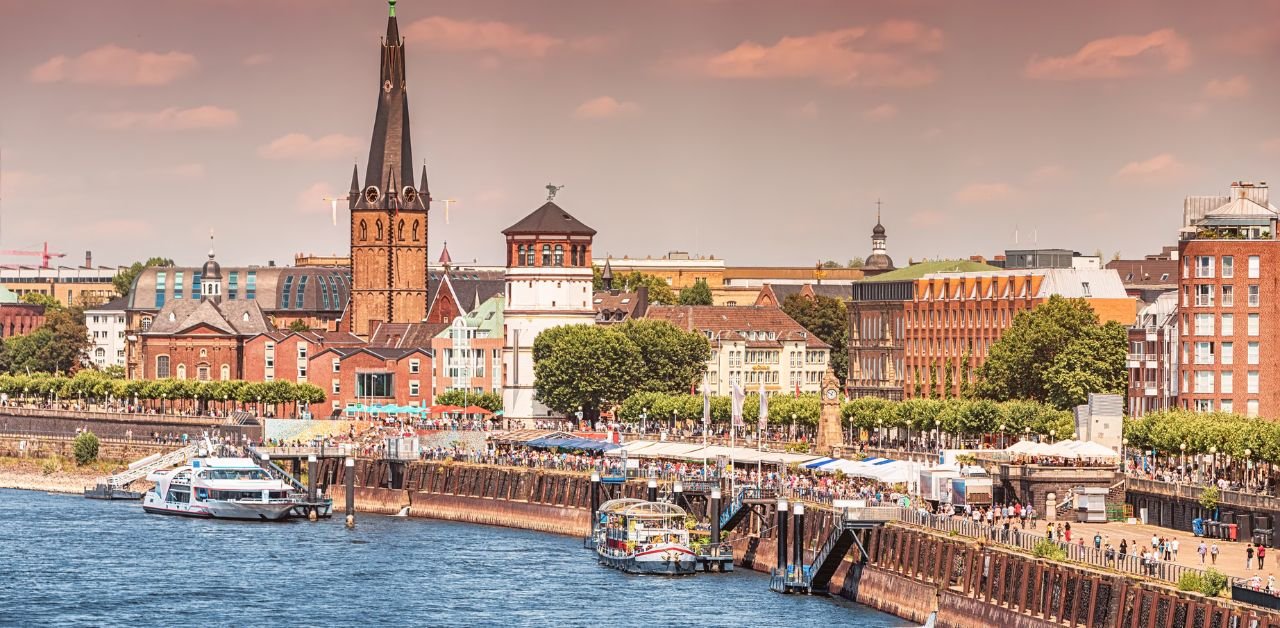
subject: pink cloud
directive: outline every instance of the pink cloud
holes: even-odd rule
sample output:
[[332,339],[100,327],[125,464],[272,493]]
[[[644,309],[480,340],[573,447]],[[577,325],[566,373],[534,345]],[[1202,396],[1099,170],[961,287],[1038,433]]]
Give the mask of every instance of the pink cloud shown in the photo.
[[107,130],[179,131],[183,130],[229,128],[239,124],[239,114],[233,110],[211,105],[183,109],[172,107],[157,111],[127,111],[81,114],[75,117],[94,127]]
[[884,121],[896,117],[899,110],[894,106],[888,103],[879,105],[868,110],[863,113],[863,117],[867,120],[874,121]]
[[732,49],[706,58],[693,60],[694,67],[702,74],[718,78],[756,79],[798,78],[818,80],[831,85],[854,85],[912,87],[932,83],[937,77],[937,70],[925,57],[942,49],[943,38],[941,29],[906,20],[892,20],[870,27],[854,27],[816,33],[812,35],[784,37],[770,46],[748,41]]
[[975,183],[965,186],[953,194],[954,201],[964,204],[972,204],[995,203],[1010,200],[1016,195],[1016,191],[1011,185],[1004,183]]
[[1168,153],[1163,153],[1145,160],[1131,162],[1126,164],[1114,175],[1115,179],[1140,182],[1162,182],[1177,179],[1187,171],[1188,167],[1173,155]]
[[139,51],[110,44],[86,52],[76,57],[56,56],[32,69],[29,76],[33,82],[42,83],[68,82],[82,84],[128,86],[154,86],[168,84],[195,71],[199,64],[192,54],[174,51],[162,53]]
[[1211,80],[1203,87],[1203,92],[1206,97],[1222,100],[1232,100],[1246,97],[1251,93],[1252,85],[1248,78],[1242,74],[1226,79],[1217,79]]
[[563,39],[547,34],[532,32],[520,25],[496,21],[457,20],[439,16],[414,21],[404,29],[405,38],[415,46],[422,46],[430,50],[453,52],[486,52],[514,58],[529,57],[542,58],[554,49],[566,43]]
[[641,109],[636,103],[627,101],[619,101],[610,96],[602,96],[584,102],[575,109],[574,116],[578,118],[595,119],[619,117],[633,115],[639,113]]
[[1181,71],[1190,65],[1191,55],[1189,43],[1172,29],[1162,29],[1143,35],[1124,35],[1090,41],[1073,54],[1055,57],[1033,57],[1026,66],[1025,76],[1035,79],[1062,80],[1076,80],[1121,78],[1151,73],[1171,73]]
[[359,153],[364,147],[364,143],[356,137],[335,133],[315,138],[303,133],[290,133],[274,140],[258,149],[259,156],[268,159],[329,159],[341,157],[351,157]]

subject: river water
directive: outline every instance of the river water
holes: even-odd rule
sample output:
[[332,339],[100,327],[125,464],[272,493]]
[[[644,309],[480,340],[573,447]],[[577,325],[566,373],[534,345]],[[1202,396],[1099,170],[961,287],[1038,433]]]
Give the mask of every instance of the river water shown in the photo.
[[0,490],[0,625],[264,625],[585,626],[903,626],[904,621],[837,598],[811,598],[770,593],[766,576],[746,571],[672,579],[632,576],[598,565],[577,538],[431,520],[359,515],[356,530],[346,530],[340,520],[270,524],[202,520],[144,514],[137,502],[107,502],[27,491]]

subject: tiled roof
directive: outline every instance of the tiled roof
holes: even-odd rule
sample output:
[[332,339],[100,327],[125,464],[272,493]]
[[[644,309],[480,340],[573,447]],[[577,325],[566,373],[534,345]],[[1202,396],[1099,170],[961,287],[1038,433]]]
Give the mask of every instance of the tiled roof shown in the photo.
[[316,354],[316,358],[324,354],[333,354],[344,358],[361,353],[366,353],[385,360],[398,360],[415,353],[421,353],[431,357],[431,351],[425,348],[417,347],[396,348],[392,347],[375,347],[364,346],[360,347],[330,347]]
[[681,329],[713,334],[723,340],[733,340],[766,343],[757,346],[777,347],[783,341],[803,341],[809,348],[831,348],[828,344],[804,328],[779,307],[761,306],[680,306],[653,305],[649,307],[646,318],[669,321]]
[[616,323],[623,322],[629,319],[643,315],[642,306],[647,306],[636,292],[617,292],[601,291],[593,294],[593,305],[596,312],[596,321],[603,323]]
[[430,347],[431,339],[443,330],[448,328],[448,323],[381,323],[374,331],[368,342],[368,347],[389,348],[404,348],[409,349],[419,347],[426,348]]
[[1147,287],[1176,286],[1178,282],[1179,262],[1175,260],[1145,260],[1114,260],[1107,263],[1105,268],[1116,271],[1122,282],[1126,287]]
[[85,312],[119,311],[124,311],[126,308],[128,297],[118,297],[105,303],[92,307],[86,308]]
[[217,304],[209,300],[196,300],[182,299],[169,302],[160,310],[146,335],[168,335],[181,333],[197,326],[205,325],[227,334],[249,336],[259,334],[273,330],[256,302],[238,299]]
[[459,307],[464,311],[469,311],[475,307],[477,295],[481,304],[496,295],[505,294],[504,272],[494,271],[454,270],[447,274],[442,271],[433,271],[429,272],[427,305],[434,304],[437,292],[445,286],[451,287],[458,301]]
[[864,279],[860,281],[872,282],[917,279],[921,278],[928,274],[939,273],[951,273],[1002,270],[996,267],[981,263],[968,260],[937,260],[917,263],[910,266],[879,274]]
[[503,235],[526,234],[584,235],[594,236],[597,232],[579,221],[553,202],[549,201],[518,222],[503,231]]

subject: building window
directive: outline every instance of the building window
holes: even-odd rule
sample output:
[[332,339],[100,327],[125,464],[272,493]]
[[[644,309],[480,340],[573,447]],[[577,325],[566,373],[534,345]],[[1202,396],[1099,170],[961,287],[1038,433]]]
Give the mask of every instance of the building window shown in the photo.
[[287,309],[290,307],[290,303],[292,299],[293,285],[294,277],[291,275],[287,275],[285,279],[282,293],[283,297],[281,301],[281,309]]
[[1213,342],[1195,342],[1195,364],[1213,364]]
[[331,390],[332,394],[336,395],[340,393],[340,381],[341,380],[337,379],[332,380]]
[[295,298],[294,309],[302,309],[304,305],[304,301],[306,289],[308,283],[309,275],[302,275]]
[[199,365],[197,368],[197,381],[210,381],[210,369],[208,365]]
[[1214,393],[1213,377],[1214,373],[1211,371],[1195,371],[1195,382],[1194,393]]
[[1214,258],[1211,256],[1196,256],[1196,278],[1213,278],[1214,274]]
[[420,360],[416,359],[410,359],[408,365],[410,374],[418,374],[420,371]]
[[298,380],[301,381],[305,380],[307,376],[307,367],[308,345],[304,342],[299,342],[297,346],[297,364]]
[[400,241],[405,241],[405,237],[404,233],[405,223],[404,219],[400,219],[397,225],[396,239]]
[[552,259],[551,246],[547,244],[542,245],[542,266],[547,267],[552,266]]
[[1234,260],[1233,256],[1222,256],[1222,261],[1221,276],[1224,278],[1234,278]]
[[265,343],[264,354],[264,362],[265,368],[269,370],[274,368],[275,348],[275,343],[268,341]]
[[1234,335],[1234,315],[1229,313],[1221,315],[1221,336],[1230,336]]
[[1213,410],[1213,404],[1212,400],[1202,399],[1197,399],[1195,402],[1195,411],[1203,413],[1212,412]]
[[1247,387],[1246,392],[1249,394],[1259,394],[1259,383],[1260,377],[1258,371],[1247,371]]
[[1220,348],[1220,364],[1227,365],[1233,364],[1234,355],[1233,346],[1233,342],[1222,342]]
[[1260,290],[1258,285],[1254,284],[1248,286],[1248,307],[1258,307],[1260,304]]
[[192,280],[191,290],[193,297],[191,298],[198,298],[202,293],[202,272],[194,272]]
[[536,253],[534,245],[530,244],[526,250],[526,256],[524,264],[526,266],[535,266],[536,260]]
[[1247,320],[1247,336],[1259,336],[1260,319],[1260,315],[1257,313],[1249,313]]
[[161,355],[156,357],[156,372],[155,377],[160,379],[169,378],[170,376],[170,359],[168,355]]
[[1195,315],[1195,335],[1202,336],[1212,336],[1214,333],[1214,318],[1212,314],[1202,313]]
[[1256,399],[1249,399],[1246,403],[1246,416],[1250,417],[1254,417],[1258,416],[1259,410],[1259,401]]
[[420,224],[420,221],[415,219],[412,225],[412,230],[411,234],[412,236],[412,241],[416,242],[419,241],[419,237],[418,232]]
[[252,300],[256,299],[256,271],[247,271],[246,278],[245,299]]
[[1233,371],[1222,371],[1220,374],[1220,392],[1223,394],[1233,394]]
[[1260,278],[1260,257],[1256,255],[1252,255],[1248,257],[1248,278]]
[[238,294],[238,271],[232,271],[229,273],[228,286],[228,299],[233,300],[237,298]]
[[1220,403],[1220,410],[1225,413],[1229,413],[1233,412],[1233,401],[1230,399],[1222,399]]
[[564,250],[563,245],[556,244],[554,250],[554,256],[553,265],[559,267],[564,267]]
[[155,301],[155,307],[160,308],[164,306],[166,294],[166,272],[162,271],[158,271],[156,274]]
[[523,265],[525,260],[526,252],[526,246],[522,244],[518,246],[517,251],[517,255],[515,264],[516,266]]
[[141,331],[145,332],[148,331],[152,323],[152,318],[149,316],[144,316],[141,320]]
[[340,373],[341,362],[339,358],[333,358],[332,361],[332,373]]
[[1222,295],[1222,307],[1233,307],[1234,301],[1234,287],[1230,285],[1221,285]]
[[382,373],[356,373],[356,397],[362,397],[390,398],[394,396],[393,377],[392,373],[380,372]]
[[368,231],[368,227],[366,221],[362,219],[359,224],[359,241],[367,241]]
[[1195,306],[1200,307],[1209,307],[1213,306],[1214,300],[1214,285],[1195,285]]
[[1251,365],[1255,365],[1259,364],[1259,347],[1260,343],[1257,341],[1249,341],[1247,348],[1247,364]]
[[382,223],[379,218],[375,223],[375,240],[380,242],[383,238],[383,227]]
[[183,298],[184,284],[184,273],[176,270],[174,274],[173,297],[175,300]]
[[409,397],[418,397],[420,394],[420,382],[417,380],[409,380]]

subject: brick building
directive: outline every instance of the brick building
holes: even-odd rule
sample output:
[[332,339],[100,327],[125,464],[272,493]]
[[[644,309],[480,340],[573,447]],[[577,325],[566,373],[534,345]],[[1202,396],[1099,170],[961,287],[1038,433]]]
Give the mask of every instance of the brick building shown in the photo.
[[1137,322],[1127,331],[1130,345],[1127,361],[1129,375],[1128,394],[1128,406],[1131,417],[1140,417],[1148,412],[1175,407],[1179,388],[1179,355],[1178,294],[1176,290],[1161,294],[1154,302],[1143,307],[1139,312]]
[[1178,290],[1178,246],[1163,247],[1161,253],[1148,255],[1141,259],[1128,260],[1124,259],[1113,260],[1107,263],[1105,267],[1117,272],[1128,294],[1145,303],[1153,303],[1161,293]]
[[430,353],[423,348],[355,347],[331,347],[323,349],[310,358],[308,381],[324,390],[328,396],[331,414],[339,413],[353,404],[377,405],[384,406],[390,404],[420,407],[430,405],[435,393],[432,387],[432,366]]
[[330,347],[342,347],[346,348],[363,346],[365,341],[347,332],[272,330],[257,335],[245,341],[245,363],[243,378],[252,381],[274,381],[279,380],[301,383],[310,381],[310,357]]
[[1040,305],[1054,295],[1087,300],[1102,322],[1116,321],[1126,326],[1132,325],[1136,315],[1136,301],[1126,293],[1115,271],[1057,268],[949,273],[933,273],[916,280],[912,300],[904,302],[904,388],[906,397],[920,396],[932,388],[935,396],[941,396],[950,370],[951,396],[959,396],[965,381],[972,381],[977,370],[985,361],[991,347],[1011,324],[1017,314]]
[[1185,409],[1232,412],[1253,416],[1274,417],[1280,414],[1280,346],[1277,342],[1280,317],[1280,241],[1275,237],[1280,213],[1269,202],[1267,184],[1233,183],[1230,195],[1223,197],[1189,197],[1184,207],[1184,225],[1180,245],[1179,306],[1180,350],[1178,403]]

